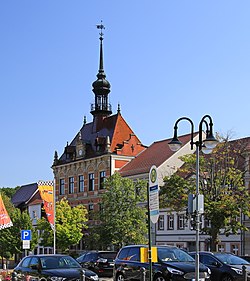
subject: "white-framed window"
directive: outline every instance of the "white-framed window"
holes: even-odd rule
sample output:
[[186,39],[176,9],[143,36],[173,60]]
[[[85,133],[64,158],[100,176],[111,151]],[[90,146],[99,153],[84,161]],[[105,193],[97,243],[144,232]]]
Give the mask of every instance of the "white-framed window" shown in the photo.
[[65,179],[60,179],[59,182],[59,194],[61,195],[65,194]]
[[78,190],[79,192],[83,192],[84,190],[84,176],[83,175],[79,175],[78,178]]
[[239,244],[231,244],[231,252],[236,255],[239,255]]
[[70,194],[74,193],[74,177],[69,177],[69,194]]
[[170,214],[172,215],[168,215],[167,217],[167,221],[168,225],[166,226],[168,226],[168,230],[173,230],[174,228],[174,215]]
[[218,251],[221,252],[225,252],[225,244],[219,244],[218,247]]
[[89,176],[89,191],[94,191],[94,173],[90,173]]
[[158,230],[164,230],[164,215],[160,215],[158,221]]
[[104,189],[104,184],[106,177],[106,172],[105,171],[101,171],[99,174],[99,189]]
[[178,229],[184,229],[185,227],[185,218],[184,214],[178,214]]

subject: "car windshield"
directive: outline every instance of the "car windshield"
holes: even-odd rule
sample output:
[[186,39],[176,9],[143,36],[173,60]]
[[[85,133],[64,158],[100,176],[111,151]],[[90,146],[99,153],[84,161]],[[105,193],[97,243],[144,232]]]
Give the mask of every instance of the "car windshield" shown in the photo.
[[53,269],[70,268],[79,268],[81,267],[72,257],[68,256],[43,256],[45,257],[41,257],[41,262],[43,270],[44,269]]
[[214,254],[222,263],[226,264],[235,265],[241,265],[249,263],[245,260],[237,256],[233,255],[229,253],[216,253]]
[[98,258],[100,258],[108,261],[109,262],[115,261],[114,260],[116,256],[116,252],[101,252],[103,253],[99,253]]
[[161,261],[168,261],[181,262],[193,262],[195,261],[189,254],[184,251],[177,248],[158,247],[158,260]]

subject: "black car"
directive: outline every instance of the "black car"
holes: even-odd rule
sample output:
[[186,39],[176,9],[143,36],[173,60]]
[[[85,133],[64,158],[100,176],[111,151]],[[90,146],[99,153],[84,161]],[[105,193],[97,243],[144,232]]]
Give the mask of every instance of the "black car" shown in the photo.
[[[157,246],[157,255],[158,261],[153,263],[152,264],[153,281],[186,281],[195,279],[195,260],[185,251],[173,246]],[[146,280],[149,280],[149,262],[141,262],[141,258],[140,254],[141,252],[140,248],[144,248],[148,246],[142,245],[132,245],[123,247],[119,252],[115,260],[113,275],[114,281],[133,280],[142,280],[142,276],[143,268],[147,269],[146,270]],[[210,269],[200,263],[199,272],[199,280],[204,281],[208,281],[210,277]]]
[[31,255],[24,257],[14,269],[12,275],[12,281],[32,281],[36,280],[45,281],[66,281],[68,280],[73,281],[80,280],[85,274],[85,280],[90,281],[98,281],[98,277],[97,274],[87,269],[82,268],[80,264],[74,259],[71,256],[55,254],[56,255]]
[[116,256],[117,252],[113,251],[88,251],[90,252],[86,252],[80,256],[76,259],[82,266],[91,270],[96,273],[99,277],[112,277],[113,273],[114,260]]
[[[250,267],[249,263],[245,260],[233,254],[224,252],[203,252],[199,252],[200,262],[209,267],[211,271],[211,281],[245,281],[243,274],[242,266],[245,265],[246,268],[247,280],[250,280]],[[195,252],[190,252],[191,256],[195,256]]]

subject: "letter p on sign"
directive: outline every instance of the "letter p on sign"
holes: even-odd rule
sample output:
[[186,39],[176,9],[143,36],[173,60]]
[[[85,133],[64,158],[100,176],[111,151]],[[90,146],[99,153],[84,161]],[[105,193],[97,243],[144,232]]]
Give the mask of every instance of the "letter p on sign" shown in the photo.
[[31,230],[21,230],[21,240],[31,240]]

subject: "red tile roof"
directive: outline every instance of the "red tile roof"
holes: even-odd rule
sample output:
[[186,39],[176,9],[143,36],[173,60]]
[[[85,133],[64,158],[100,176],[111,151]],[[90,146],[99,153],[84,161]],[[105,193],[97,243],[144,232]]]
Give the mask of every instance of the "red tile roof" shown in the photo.
[[[121,169],[119,172],[123,177],[137,175],[141,174],[148,173],[150,169],[153,165],[157,165],[155,166],[158,167],[173,155],[175,152],[171,151],[168,145],[172,138],[171,139],[161,140],[162,141],[157,141],[150,145],[147,149],[142,152],[135,158]],[[191,135],[187,133],[187,135],[180,136],[179,139],[183,144],[184,145],[190,142]],[[196,133],[193,135],[195,136],[198,134]]]

